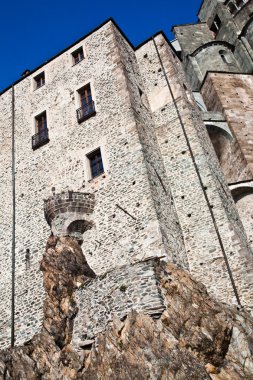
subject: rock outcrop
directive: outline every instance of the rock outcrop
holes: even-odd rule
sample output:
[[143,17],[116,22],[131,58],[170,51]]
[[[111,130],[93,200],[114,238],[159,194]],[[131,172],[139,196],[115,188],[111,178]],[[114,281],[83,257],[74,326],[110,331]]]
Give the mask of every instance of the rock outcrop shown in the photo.
[[75,300],[75,290],[77,286],[84,285],[95,275],[88,265],[77,242],[69,237],[50,237],[41,265],[44,277],[44,286],[47,294],[44,305],[44,320],[41,332],[33,337],[33,339],[22,346],[0,352],[0,380],[69,380],[73,379],[98,380],[139,380],[155,379],[200,380],[204,379],[223,380],[227,379],[238,380],[253,379],[253,343],[252,320],[247,313],[218,303],[208,295],[203,285],[195,281],[184,271],[171,264],[157,263],[160,280],[159,285],[166,301],[167,306],[160,319],[154,320],[149,316],[132,311],[123,322],[116,318],[108,325],[103,333],[98,334],[93,344],[76,351],[71,344],[74,320],[78,311]]

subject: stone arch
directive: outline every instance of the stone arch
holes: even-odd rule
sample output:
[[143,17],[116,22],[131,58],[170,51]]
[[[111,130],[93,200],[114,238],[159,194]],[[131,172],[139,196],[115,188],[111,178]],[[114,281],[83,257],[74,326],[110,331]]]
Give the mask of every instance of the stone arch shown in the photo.
[[247,40],[252,49],[253,49],[253,16],[251,16],[251,17],[247,22],[242,30],[241,35],[241,37],[245,37]]
[[[55,236],[64,236],[68,235],[68,229],[71,223],[78,221],[86,221],[91,223],[91,214],[93,213],[95,202],[94,194],[85,193],[77,192],[63,192],[50,197],[45,201],[44,206],[45,217],[47,221],[51,228],[52,232]],[[77,223],[76,225],[71,226],[74,228],[74,226],[77,228]]]
[[196,101],[197,105],[199,110],[203,112],[206,112],[206,110],[204,106],[197,100]]
[[66,233],[73,238],[74,238],[80,243],[78,244],[82,244],[83,240],[83,235],[86,231],[90,230],[93,226],[93,223],[84,219],[78,219],[71,221],[71,222],[66,229]]
[[207,111],[204,101],[201,94],[199,93],[201,92],[194,91],[193,94],[195,100],[200,111],[205,112]]
[[221,162],[224,156],[226,156],[226,152],[233,138],[231,134],[227,133],[229,132],[219,126],[214,124],[206,124],[206,127],[210,138],[217,156],[220,162]]
[[234,51],[235,47],[227,42],[215,40],[207,43],[203,45],[198,48],[189,56],[195,59],[194,60],[198,66],[204,78],[207,71],[213,71],[215,67],[215,71],[238,71],[239,69],[237,61],[234,55]]
[[226,128],[213,123],[206,124],[207,131],[213,146],[221,167],[228,181],[233,180],[232,175],[233,166],[232,162],[233,156],[232,149],[233,137],[230,131]]
[[245,230],[249,240],[250,244],[253,245],[253,187],[242,185],[231,190],[232,195],[234,200],[236,204],[237,209]]
[[239,202],[242,198],[249,194],[253,194],[253,187],[245,185],[241,185],[241,186],[236,187],[231,190],[232,195],[235,202],[235,203]]

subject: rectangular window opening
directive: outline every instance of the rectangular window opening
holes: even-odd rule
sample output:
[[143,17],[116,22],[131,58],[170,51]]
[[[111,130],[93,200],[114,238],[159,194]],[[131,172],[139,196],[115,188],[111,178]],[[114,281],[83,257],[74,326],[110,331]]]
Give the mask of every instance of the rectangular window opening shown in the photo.
[[220,19],[218,15],[216,15],[214,19],[213,23],[210,28],[211,32],[212,31],[214,35],[215,38],[218,33],[220,29],[222,24]]
[[104,167],[100,148],[99,148],[94,151],[88,154],[87,157],[89,161],[90,165],[91,173],[91,178],[94,178],[104,173]]
[[96,114],[94,102],[92,98],[92,96],[90,84],[88,84],[82,88],[78,91],[79,101],[80,107],[77,111],[77,118],[79,123]]
[[35,117],[35,135],[32,136],[32,147],[34,150],[50,141],[49,140],[49,138],[47,124],[47,120],[46,111],[44,111],[44,112]]
[[72,53],[73,65],[75,65],[84,59],[84,55],[83,48],[81,47]]
[[35,85],[35,89],[37,89],[43,86],[44,84],[45,86],[45,73],[43,72],[41,73],[35,77],[34,78]]

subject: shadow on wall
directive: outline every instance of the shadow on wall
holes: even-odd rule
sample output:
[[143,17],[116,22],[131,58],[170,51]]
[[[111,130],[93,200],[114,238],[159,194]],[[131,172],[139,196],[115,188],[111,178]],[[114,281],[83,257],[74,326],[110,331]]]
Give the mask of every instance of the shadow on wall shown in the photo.
[[233,139],[233,138],[228,132],[221,128],[215,125],[209,124],[207,124],[206,127],[210,138],[219,161],[221,167],[225,175],[229,173],[228,172],[230,168],[228,168],[230,160],[231,152],[231,146]]
[[232,195],[237,207],[239,215],[241,219],[250,243],[251,245],[253,242],[253,191],[253,187],[245,186],[241,186],[231,190]]
[[76,220],[72,222],[71,222],[67,229],[67,235],[77,240],[80,245],[83,243],[83,235],[86,231],[90,230],[93,226],[92,222],[89,222],[85,220]]

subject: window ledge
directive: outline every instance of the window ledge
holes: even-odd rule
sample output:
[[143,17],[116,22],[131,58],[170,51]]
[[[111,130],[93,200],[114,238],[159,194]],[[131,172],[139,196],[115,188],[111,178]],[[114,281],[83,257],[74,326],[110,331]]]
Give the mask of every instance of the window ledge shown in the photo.
[[87,115],[84,116],[79,118],[78,121],[79,125],[80,124],[91,117],[95,116],[96,114],[96,110],[93,111]]
[[85,59],[85,57],[81,59],[78,61],[78,62],[73,64],[72,67],[76,66],[77,65]]
[[45,82],[44,84],[40,86],[35,88],[34,91],[39,90],[41,88],[45,86]]
[[94,177],[89,180],[88,179],[88,183],[93,183],[97,181],[99,181],[106,178],[107,176],[108,175],[104,172],[100,174],[95,177]]
[[48,138],[44,140],[45,141],[40,142],[35,145],[32,146],[33,151],[34,151],[47,144],[48,142],[49,144],[50,139]]

